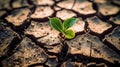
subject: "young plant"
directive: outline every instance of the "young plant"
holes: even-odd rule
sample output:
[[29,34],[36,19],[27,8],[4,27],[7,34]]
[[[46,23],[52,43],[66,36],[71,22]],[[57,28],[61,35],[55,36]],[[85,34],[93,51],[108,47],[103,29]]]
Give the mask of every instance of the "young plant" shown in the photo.
[[61,33],[66,37],[64,38],[71,39],[75,37],[75,32],[73,30],[69,29],[69,28],[73,26],[77,20],[77,18],[70,18],[66,19],[62,24],[62,22],[59,18],[53,17],[55,18],[49,18],[50,22],[50,24],[52,27],[53,28]]

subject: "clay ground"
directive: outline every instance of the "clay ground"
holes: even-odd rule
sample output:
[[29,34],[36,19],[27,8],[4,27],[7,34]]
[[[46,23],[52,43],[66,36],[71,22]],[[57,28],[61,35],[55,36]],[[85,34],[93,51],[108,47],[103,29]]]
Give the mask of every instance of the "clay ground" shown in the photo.
[[[0,67],[120,67],[120,0],[0,0]],[[61,43],[60,33],[55,30],[51,27],[49,22],[48,17],[57,17],[61,19],[63,21],[68,18],[72,17],[79,18],[79,19],[71,29],[75,31],[76,37],[70,40],[66,39],[64,43],[62,41]]]

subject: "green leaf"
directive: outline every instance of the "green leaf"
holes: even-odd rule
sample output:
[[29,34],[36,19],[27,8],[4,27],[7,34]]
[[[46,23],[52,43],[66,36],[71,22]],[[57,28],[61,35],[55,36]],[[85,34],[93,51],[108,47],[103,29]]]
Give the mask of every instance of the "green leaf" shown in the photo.
[[63,22],[64,30],[66,30],[74,25],[77,20],[77,18],[71,18],[67,19]]
[[61,20],[59,18],[53,17],[55,18],[49,18],[50,22],[50,24],[52,27],[53,28],[58,31],[62,33],[63,33],[63,28]]
[[75,32],[72,30],[66,30],[65,33],[65,37],[69,39],[71,39],[75,37]]

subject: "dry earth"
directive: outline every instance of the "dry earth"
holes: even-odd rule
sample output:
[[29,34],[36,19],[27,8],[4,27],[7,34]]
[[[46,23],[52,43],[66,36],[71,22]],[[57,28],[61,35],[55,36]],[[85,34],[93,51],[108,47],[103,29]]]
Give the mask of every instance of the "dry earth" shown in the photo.
[[[120,67],[120,0],[0,0],[0,67]],[[61,19],[63,21],[68,18],[72,17],[76,17],[79,18],[79,19],[71,29],[73,29],[74,30],[76,34],[75,38],[70,40],[66,39],[64,43],[62,41],[61,43],[60,33],[53,29],[51,27],[49,23],[48,17],[57,17]]]

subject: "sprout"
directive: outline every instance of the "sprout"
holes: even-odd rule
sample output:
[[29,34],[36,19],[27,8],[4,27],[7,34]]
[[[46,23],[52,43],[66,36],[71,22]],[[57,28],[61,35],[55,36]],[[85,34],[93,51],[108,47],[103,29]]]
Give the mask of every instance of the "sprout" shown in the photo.
[[61,33],[66,37],[64,38],[71,39],[75,37],[75,32],[73,30],[69,29],[69,28],[73,26],[78,19],[76,18],[70,18],[66,19],[62,24],[62,22],[59,18],[53,17],[55,18],[49,18],[50,22],[50,24],[52,27],[53,28]]

